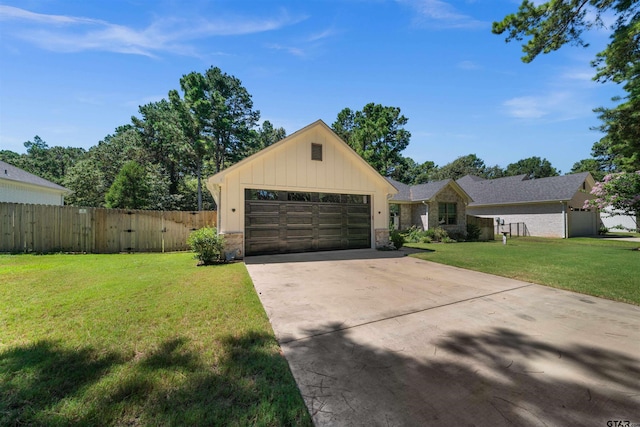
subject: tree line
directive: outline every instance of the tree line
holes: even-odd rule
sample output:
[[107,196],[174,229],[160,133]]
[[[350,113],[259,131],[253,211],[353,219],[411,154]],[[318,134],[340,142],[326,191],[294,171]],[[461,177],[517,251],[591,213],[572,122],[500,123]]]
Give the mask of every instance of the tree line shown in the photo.
[[[193,72],[179,79],[182,92],[171,90],[166,99],[140,106],[138,116],[132,116],[131,123],[119,127],[96,145],[88,149],[69,147],[50,147],[38,136],[24,143],[26,154],[19,154],[8,150],[0,151],[0,159],[72,190],[65,202],[71,205],[94,207],[167,210],[189,210],[216,209],[210,192],[203,191],[203,179],[286,137],[286,129],[274,127],[268,120],[258,126],[260,112],[253,109],[251,96],[238,79],[213,66],[203,74]],[[504,168],[488,165],[474,153],[462,156],[440,167],[430,160],[420,163],[402,154],[410,142],[411,134],[405,127],[408,121],[399,108],[370,103],[360,110],[342,109],[331,126],[334,132],[381,174],[406,184],[412,185],[473,175],[489,179],[525,174],[530,180],[561,174],[546,158],[531,157],[509,164]],[[597,158],[578,161],[569,173],[589,171],[598,179],[616,168],[616,164],[605,164]]]

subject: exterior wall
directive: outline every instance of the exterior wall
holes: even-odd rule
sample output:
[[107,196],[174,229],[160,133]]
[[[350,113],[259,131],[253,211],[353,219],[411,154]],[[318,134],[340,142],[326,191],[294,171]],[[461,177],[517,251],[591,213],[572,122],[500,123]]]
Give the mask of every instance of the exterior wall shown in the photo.
[[0,180],[0,202],[33,204],[54,205],[64,205],[64,193],[51,189],[22,183],[14,181]]
[[410,228],[413,224],[413,213],[412,215],[413,208],[413,204],[399,204],[399,230],[404,230]]
[[244,258],[244,253],[243,249],[244,245],[244,232],[239,232],[235,233],[221,233],[224,237],[225,241],[225,252],[229,252],[233,253],[236,258]]
[[[615,232],[629,232],[638,231],[640,227],[640,216],[635,218],[630,215],[626,215],[621,211],[609,207],[600,212],[600,218],[603,226]],[[623,227],[621,228],[615,228],[617,227]]]
[[494,219],[498,217],[505,222],[505,224],[511,223],[524,222],[531,236],[550,237],[565,237],[565,222],[563,213],[563,209],[566,209],[566,204],[555,202],[556,203],[536,204],[530,204],[499,206],[493,206],[477,207],[467,206],[467,214],[475,216],[490,218]]
[[[375,230],[388,229],[389,223],[388,195],[392,190],[386,182],[330,131],[323,126],[312,126],[290,137],[283,144],[270,147],[224,174],[223,182],[214,182],[215,176],[207,180],[207,188],[216,195],[216,184],[220,185],[219,224],[219,232],[226,235],[230,233],[244,233],[244,190],[248,188],[259,189],[293,191],[303,191],[371,195],[372,235],[372,248],[376,244]],[[311,160],[311,143],[322,144],[323,161]]]
[[[467,208],[464,201],[460,195],[450,187],[447,187],[440,192],[433,201],[429,202],[429,212],[432,212],[428,217],[428,224],[429,228],[435,228],[440,227],[448,231],[466,232],[466,222]],[[438,203],[457,203],[457,220],[455,225],[440,225],[438,215],[439,210]]]

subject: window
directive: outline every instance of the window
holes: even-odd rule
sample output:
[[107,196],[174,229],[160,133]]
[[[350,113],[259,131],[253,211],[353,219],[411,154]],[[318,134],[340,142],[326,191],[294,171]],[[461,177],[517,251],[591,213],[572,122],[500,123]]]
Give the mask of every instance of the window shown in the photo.
[[322,145],[320,144],[312,143],[311,146],[311,160],[320,161],[322,161],[323,154],[322,151]]
[[319,201],[325,203],[341,203],[341,198],[340,194],[326,193],[319,193]]
[[439,203],[439,207],[438,222],[441,225],[453,225],[457,224],[457,203]]
[[288,195],[288,200],[291,201],[310,202],[311,200],[311,193],[295,192],[289,192]]
[[263,190],[247,189],[245,197],[250,200],[278,200],[278,193],[275,191],[267,190]]

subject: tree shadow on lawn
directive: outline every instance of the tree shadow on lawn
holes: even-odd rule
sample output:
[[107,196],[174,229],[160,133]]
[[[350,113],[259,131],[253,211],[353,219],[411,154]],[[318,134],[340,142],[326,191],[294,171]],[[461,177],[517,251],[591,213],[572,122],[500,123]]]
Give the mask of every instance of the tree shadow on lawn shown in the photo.
[[316,425],[341,425],[354,423],[361,425],[488,425],[549,426],[562,425],[601,426],[613,419],[640,422],[640,361],[614,350],[578,345],[554,345],[525,334],[504,328],[496,328],[477,334],[457,332],[410,344],[412,348],[424,346],[419,356],[405,354],[404,349],[380,348],[358,342],[350,329],[289,343],[283,346],[304,398]]
[[[250,424],[273,425],[310,425],[310,419],[291,375],[286,361],[280,354],[273,336],[260,333],[250,333],[239,337],[228,337],[223,340],[222,358],[215,365],[206,362],[201,355],[190,348],[188,340],[183,337],[169,339],[148,355],[134,355],[127,358],[114,354],[99,355],[90,348],[71,350],[50,342],[12,349],[0,355],[0,378],[7,378],[0,383],[0,425],[34,424],[41,425],[104,425],[117,424],[140,425],[245,425]],[[59,415],[59,409],[73,400],[81,407],[74,415]],[[87,392],[88,387],[103,380],[112,384],[101,387],[99,391]],[[119,377],[109,378],[110,369],[121,367]]]

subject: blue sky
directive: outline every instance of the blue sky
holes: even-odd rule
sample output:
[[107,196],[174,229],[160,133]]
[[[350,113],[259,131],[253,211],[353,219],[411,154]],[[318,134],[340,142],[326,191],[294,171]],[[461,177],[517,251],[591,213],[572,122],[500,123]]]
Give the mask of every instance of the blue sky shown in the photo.
[[505,165],[533,155],[546,158],[565,174],[577,160],[590,157],[591,146],[602,136],[589,128],[600,124],[592,108],[612,105],[610,98],[622,92],[615,84],[593,83],[590,62],[608,41],[608,32],[600,30],[588,34],[589,49],[567,46],[530,64],[521,63],[521,47],[491,33],[491,23],[518,9],[519,0],[484,0],[208,1],[148,0],[110,1],[0,0],[0,148],[25,153],[23,143],[38,135],[50,145],[90,148],[138,113],[138,106],[164,98],[170,89],[178,89],[181,75],[215,66],[240,79],[251,95],[262,118],[291,133],[320,118],[330,126],[345,106],[357,111],[370,102],[401,108],[413,138],[404,154],[419,162],[430,160],[441,166],[463,155],[474,153],[489,165]]

